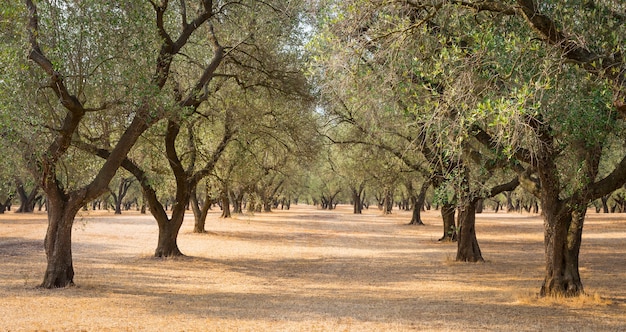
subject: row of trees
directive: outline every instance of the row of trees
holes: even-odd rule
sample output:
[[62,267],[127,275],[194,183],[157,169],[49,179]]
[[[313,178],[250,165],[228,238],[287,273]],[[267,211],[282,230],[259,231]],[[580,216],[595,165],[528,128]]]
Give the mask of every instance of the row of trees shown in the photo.
[[583,291],[578,268],[578,257],[585,214],[590,204],[621,187],[626,179],[626,160],[624,151],[625,79],[624,41],[625,7],[621,1],[579,1],[567,2],[523,0],[511,1],[355,1],[322,1],[316,11],[317,33],[310,47],[314,54],[311,66],[329,125],[325,133],[334,143],[377,147],[394,156],[408,169],[436,188],[446,229],[454,225],[455,206],[459,208],[457,261],[482,261],[474,227],[476,204],[481,200],[521,186],[540,200],[545,229],[546,272],[541,295],[576,295]]
[[[49,223],[45,244],[48,263],[42,286],[48,288],[73,284],[71,234],[74,218],[80,209],[109,191],[110,182],[122,168],[128,173],[120,181],[121,191],[113,191],[119,197],[131,174],[142,188],[142,196],[158,224],[160,234],[155,256],[180,255],[176,241],[187,204],[197,192],[198,184],[212,174],[226,186],[238,184],[255,185],[261,193],[282,175],[280,171],[315,147],[310,130],[312,100],[300,64],[303,60],[297,28],[300,7],[291,3],[250,1],[160,1],[102,3],[97,1],[27,2],[13,3],[3,8],[3,66],[8,71],[2,80],[2,136],[8,148],[22,154],[22,163],[35,177],[46,197]],[[169,216],[159,196],[173,196]],[[161,195],[162,188],[173,188]]]
[[[624,41],[626,7],[620,0],[539,1],[535,0],[483,1],[360,0],[276,1],[159,1],[102,3],[97,1],[26,1],[2,7],[0,56],[5,74],[0,80],[0,124],[4,150],[22,158],[5,158],[3,169],[28,169],[46,198],[49,223],[45,244],[48,263],[42,287],[64,287],[73,283],[71,233],[76,212],[108,193],[119,203],[132,185],[142,188],[140,198],[157,222],[160,231],[155,255],[161,257],[181,255],[176,240],[189,204],[196,215],[196,231],[203,232],[208,204],[216,199],[240,213],[244,197],[252,209],[269,211],[280,194],[286,199],[309,196],[313,202],[331,210],[338,201],[352,201],[356,214],[373,201],[385,212],[390,212],[395,200],[414,208],[412,223],[420,224],[419,212],[427,200],[441,208],[444,240],[457,239],[457,261],[483,261],[474,227],[476,210],[485,202],[509,199],[514,190],[529,208],[541,206],[545,229],[546,272],[541,295],[575,295],[584,292],[577,265],[585,213],[592,203],[605,210],[611,194],[626,182],[626,154],[623,131],[626,109]],[[621,195],[612,194],[616,207]]]

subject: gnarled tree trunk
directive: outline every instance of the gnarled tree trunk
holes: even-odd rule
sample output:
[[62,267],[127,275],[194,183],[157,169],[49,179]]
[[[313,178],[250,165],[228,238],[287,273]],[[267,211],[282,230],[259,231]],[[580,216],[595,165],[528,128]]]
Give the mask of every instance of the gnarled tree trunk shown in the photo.
[[68,197],[59,190],[54,194],[48,196],[48,226],[44,242],[47,261],[47,265],[43,281],[40,287],[47,288],[60,288],[70,286],[74,284],[73,280],[74,274],[72,255],[72,242],[71,242],[73,222],[76,215],[82,206],[82,200],[75,197]]
[[475,219],[477,199],[473,199],[466,202],[460,209],[458,218],[459,220],[458,245],[456,261],[473,262],[480,262],[484,261],[477,241],[475,229]]
[[554,296],[558,295],[571,296],[575,296],[583,293],[584,291],[579,272],[579,265],[578,265],[583,226],[586,209],[580,209],[581,211],[573,211],[569,209],[563,209],[559,206],[544,206],[544,232],[546,267],[546,274],[540,292],[540,296]]
[[[183,256],[182,252],[179,249],[177,243],[177,239],[180,228],[178,220],[171,220],[167,222],[159,223],[159,231],[157,247],[155,251],[155,257],[170,257]],[[180,223],[182,224],[182,219]]]

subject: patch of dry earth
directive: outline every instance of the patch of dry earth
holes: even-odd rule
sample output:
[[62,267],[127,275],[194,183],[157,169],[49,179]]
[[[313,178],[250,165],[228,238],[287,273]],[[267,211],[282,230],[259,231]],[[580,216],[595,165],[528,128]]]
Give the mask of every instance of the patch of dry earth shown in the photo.
[[219,219],[219,211],[212,211],[207,222],[208,234],[192,234],[193,216],[187,217],[179,238],[179,246],[188,258],[160,260],[151,257],[157,238],[157,226],[150,216],[128,213],[118,217],[108,213],[87,213],[75,222],[73,247],[76,287],[59,290],[42,290],[34,287],[41,281],[45,267],[45,256],[42,246],[46,225],[45,214],[22,216],[10,213],[0,216],[0,330],[13,331],[261,331],[407,331],[411,330],[462,331],[626,331],[626,221],[623,215],[590,215],[585,228],[581,258],[582,278],[588,292],[600,294],[603,298],[551,301],[537,300],[532,297],[539,289],[543,272],[542,222],[538,216],[522,214],[486,213],[477,217],[477,233],[486,264],[462,264],[454,262],[456,244],[437,242],[441,234],[440,218],[437,211],[424,213],[425,227],[408,226],[409,212],[396,212],[390,216],[383,216],[373,209],[355,217],[347,205],[335,211],[323,211],[310,206],[298,205],[287,211],[277,211],[267,214],[239,215],[232,219]]

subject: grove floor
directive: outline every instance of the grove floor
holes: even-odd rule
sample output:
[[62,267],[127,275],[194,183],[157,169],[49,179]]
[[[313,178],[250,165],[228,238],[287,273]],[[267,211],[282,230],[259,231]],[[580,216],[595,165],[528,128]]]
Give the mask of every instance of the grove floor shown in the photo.
[[571,300],[536,299],[544,271],[542,222],[539,216],[526,214],[484,213],[477,216],[477,235],[486,263],[455,263],[456,243],[438,243],[443,231],[438,210],[424,213],[425,226],[409,226],[410,213],[395,210],[391,216],[382,216],[377,209],[366,210],[362,215],[352,215],[350,206],[341,206],[332,212],[305,205],[293,205],[291,210],[268,213],[236,215],[231,219],[219,219],[219,211],[211,212],[207,221],[207,234],[192,234],[193,216],[188,215],[179,237],[179,247],[188,257],[176,259],[157,259],[152,257],[157,239],[157,226],[151,216],[128,212],[120,216],[105,212],[81,214],[74,224],[73,247],[76,286],[67,289],[45,290],[35,287],[41,282],[45,268],[43,241],[47,225],[44,214],[19,215],[11,213],[0,215],[0,331],[610,331],[626,331],[626,215],[590,213],[586,222],[580,259],[582,279],[589,296]]

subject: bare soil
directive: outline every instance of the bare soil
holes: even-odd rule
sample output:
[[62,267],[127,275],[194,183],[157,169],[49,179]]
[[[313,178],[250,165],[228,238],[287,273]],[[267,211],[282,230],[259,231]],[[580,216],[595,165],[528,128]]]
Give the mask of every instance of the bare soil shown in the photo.
[[408,226],[410,213],[396,211],[390,216],[383,216],[375,209],[366,210],[363,215],[352,215],[350,206],[340,206],[336,211],[323,211],[311,206],[298,205],[289,210],[219,219],[219,211],[211,212],[207,221],[207,234],[193,234],[193,215],[188,215],[179,237],[179,247],[188,257],[176,259],[154,259],[152,255],[157,239],[157,227],[151,216],[128,212],[119,217],[105,212],[83,214],[75,221],[73,249],[76,286],[67,289],[47,290],[36,288],[42,279],[45,268],[43,245],[46,223],[45,214],[20,215],[9,213],[0,216],[0,331],[410,331],[626,331],[626,215],[590,214],[586,222],[581,253],[581,274],[588,296],[575,299],[536,299],[544,271],[542,220],[537,215],[484,213],[477,217],[477,234],[486,263],[455,263],[456,244],[436,241],[443,234],[438,211],[424,213],[425,226]]

